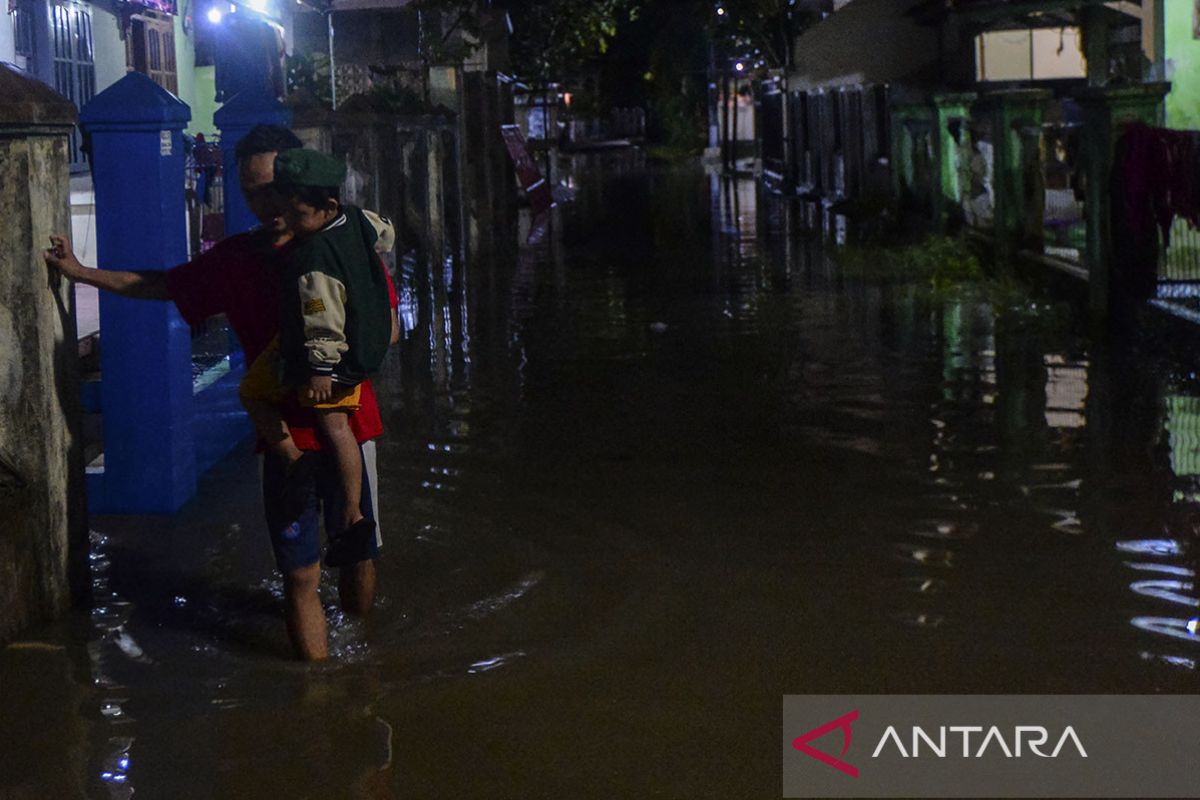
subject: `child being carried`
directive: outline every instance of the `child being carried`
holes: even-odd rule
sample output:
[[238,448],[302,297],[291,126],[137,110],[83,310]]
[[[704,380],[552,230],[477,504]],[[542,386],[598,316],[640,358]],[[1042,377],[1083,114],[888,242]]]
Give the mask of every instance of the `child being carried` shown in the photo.
[[359,408],[362,381],[379,371],[391,340],[394,323],[386,277],[376,251],[380,243],[390,246],[391,226],[355,207],[341,205],[338,193],[346,172],[344,163],[313,150],[293,149],[276,156],[274,188],[293,240],[282,250],[279,336],[249,368],[240,386],[240,397],[267,448],[288,463],[283,505],[289,514],[300,515],[307,500],[306,490],[316,470],[318,454],[299,451],[281,415],[280,405],[292,398],[315,411],[318,432],[333,456],[337,467],[344,511],[339,531],[330,531],[325,563],[332,567],[346,566],[369,558],[375,535],[375,523],[363,515],[360,504],[363,465],[359,445],[349,424],[349,413]]

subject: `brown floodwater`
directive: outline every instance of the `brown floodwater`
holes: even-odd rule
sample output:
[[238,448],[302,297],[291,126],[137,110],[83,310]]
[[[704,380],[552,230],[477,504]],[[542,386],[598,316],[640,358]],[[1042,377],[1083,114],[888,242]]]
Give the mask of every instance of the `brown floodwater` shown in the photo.
[[1200,547],[1200,380],[1187,360],[1171,360],[1152,338],[1115,345],[1087,339],[1058,304],[1039,295],[1012,296],[997,310],[969,287],[934,293],[918,285],[839,269],[835,243],[847,230],[834,219],[826,236],[806,232],[804,209],[757,194],[752,182],[724,183],[693,168],[652,167],[630,153],[576,161],[564,173],[577,195],[513,260],[408,270],[405,311],[410,333],[379,382],[388,434],[379,444],[383,552],[377,613],[365,623],[343,618],[326,588],[334,658],[315,668],[289,661],[276,576],[260,518],[253,457],[245,447],[204,478],[199,496],[174,518],[93,518],[95,606],[0,650],[0,798],[778,798],[781,696],[800,693],[1188,693],[1200,690],[1195,575]]

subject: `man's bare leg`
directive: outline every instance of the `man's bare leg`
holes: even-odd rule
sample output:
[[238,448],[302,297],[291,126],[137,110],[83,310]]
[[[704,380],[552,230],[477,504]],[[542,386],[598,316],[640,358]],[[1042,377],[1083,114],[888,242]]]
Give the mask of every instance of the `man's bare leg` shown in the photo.
[[361,507],[363,461],[360,447],[349,425],[348,414],[341,411],[323,411],[318,414],[320,431],[330,446],[337,467],[343,502],[342,530],[346,529],[363,518]]
[[374,604],[376,574],[374,561],[366,560],[343,568],[339,572],[338,586],[341,605],[346,613],[356,616],[366,616]]
[[316,563],[284,574],[285,604],[285,614],[289,635],[298,658],[307,661],[324,660],[328,655],[327,629],[325,615],[319,598],[320,564]]

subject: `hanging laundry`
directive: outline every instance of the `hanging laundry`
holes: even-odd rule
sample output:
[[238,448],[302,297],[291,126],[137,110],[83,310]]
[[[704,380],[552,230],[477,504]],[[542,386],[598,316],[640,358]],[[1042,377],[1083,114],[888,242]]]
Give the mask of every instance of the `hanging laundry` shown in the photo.
[[1126,126],[1118,143],[1114,173],[1121,180],[1122,194],[1114,195],[1114,205],[1120,205],[1125,212],[1121,218],[1138,235],[1146,235],[1155,224],[1161,232],[1164,244],[1169,244],[1170,229],[1175,217],[1182,217],[1194,226],[1200,227],[1200,132],[1171,130],[1151,127],[1140,123],[1133,123]]
[[1157,288],[1157,270],[1161,250],[1170,245],[1170,232],[1176,218],[1183,218],[1192,226],[1200,228],[1200,132],[1162,129],[1132,122],[1124,128],[1116,144],[1114,164],[1111,177],[1112,221],[1114,254],[1120,266],[1116,274],[1120,293],[1136,299],[1152,298]]

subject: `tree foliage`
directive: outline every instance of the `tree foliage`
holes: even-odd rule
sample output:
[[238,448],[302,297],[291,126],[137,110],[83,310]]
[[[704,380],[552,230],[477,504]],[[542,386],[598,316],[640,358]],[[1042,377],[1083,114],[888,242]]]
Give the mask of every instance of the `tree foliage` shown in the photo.
[[606,53],[621,24],[636,19],[639,8],[638,0],[524,0],[510,5],[514,28],[512,45],[514,67],[520,76],[538,83],[559,79],[577,70],[591,59]]
[[793,0],[723,0],[716,4],[714,27],[715,37],[730,54],[758,59],[766,68],[785,69],[791,64],[790,54],[793,40],[798,34],[821,18],[821,3]]
[[458,63],[470,57],[482,42],[484,30],[484,19],[479,0],[415,0],[410,7],[419,14],[420,44],[421,59],[427,65],[441,65]]

